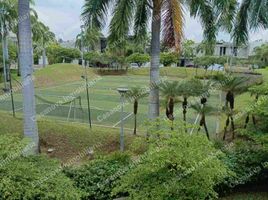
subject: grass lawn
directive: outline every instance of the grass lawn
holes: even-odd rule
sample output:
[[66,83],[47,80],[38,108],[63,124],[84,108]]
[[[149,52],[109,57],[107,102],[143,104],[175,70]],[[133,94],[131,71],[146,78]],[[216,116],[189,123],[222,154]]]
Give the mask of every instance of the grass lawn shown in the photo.
[[[98,127],[94,127],[91,129],[85,124],[80,124],[61,122],[57,122],[50,120],[40,120],[38,122],[39,136],[40,134],[41,149],[42,153],[46,153],[50,147],[56,150],[48,156],[59,159],[63,162],[67,162],[69,159],[73,158],[86,149],[93,148],[95,156],[101,155],[105,155],[115,151],[119,151],[119,130],[117,129]],[[0,134],[13,135],[17,136],[22,137],[23,133],[23,121],[21,117],[14,118],[8,113],[4,112],[0,112]],[[126,150],[131,150],[134,154],[135,152],[130,144],[136,139],[130,132],[126,131]]]
[[[87,102],[86,98],[85,81],[80,77],[84,74],[84,70],[81,66],[70,64],[55,64],[39,70],[36,70],[34,74],[35,80],[36,103],[37,112],[41,118],[52,118],[63,121],[86,123],[88,122]],[[93,73],[93,69],[88,69],[89,80],[90,84],[90,93],[91,115],[94,126],[116,127],[120,127],[120,112],[119,95],[117,91],[117,87],[131,87],[136,86],[147,87],[149,84],[149,68],[142,68],[140,69],[130,69],[127,75],[115,76],[104,76],[100,77]],[[175,68],[167,67],[161,69],[161,76],[168,80],[182,80],[182,78],[191,78],[197,74],[201,77],[206,72],[202,69],[184,68]],[[148,114],[148,98],[140,100],[138,115],[138,131],[144,132]],[[132,103],[126,103],[124,110],[125,126],[128,130],[133,129],[134,120],[133,117],[133,107]],[[236,97],[236,106],[238,110],[242,110],[253,100],[248,93]],[[16,111],[22,113],[22,96],[19,90],[14,95]],[[209,132],[215,134],[216,126],[216,116],[212,115],[207,117]],[[0,110],[11,112],[11,108],[10,97],[0,101]],[[213,106],[219,106],[219,91],[212,93],[208,103]],[[63,105],[58,105],[54,107],[55,104],[66,99],[73,94],[73,96],[81,97],[81,103],[79,100]],[[182,109],[181,102],[175,106],[176,120],[178,121],[182,120]],[[193,110],[189,109],[187,118],[188,122],[194,122],[197,115]],[[164,106],[161,110],[161,118],[166,119]],[[268,77],[267,69],[261,71]],[[198,100],[190,99],[190,103]],[[217,72],[207,72],[207,74],[212,74]],[[18,82],[15,87],[20,87]],[[225,120],[225,115],[220,117]],[[222,129],[224,123],[220,123]]]

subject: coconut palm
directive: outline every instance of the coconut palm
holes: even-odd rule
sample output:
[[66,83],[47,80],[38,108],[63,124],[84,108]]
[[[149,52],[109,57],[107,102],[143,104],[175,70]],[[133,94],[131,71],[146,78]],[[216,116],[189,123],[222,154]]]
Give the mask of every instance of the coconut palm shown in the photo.
[[162,95],[165,99],[166,115],[168,119],[172,122],[171,129],[172,131],[173,129],[173,123],[175,118],[174,115],[174,108],[175,100],[178,95],[178,89],[179,83],[176,81],[171,82],[167,81],[160,84],[159,88]]
[[7,37],[10,31],[14,25],[16,17],[17,16],[15,11],[13,1],[9,0],[5,1],[1,1],[0,4],[0,20],[1,34],[2,42],[3,56],[4,70],[3,68],[4,74],[5,91],[6,90],[8,90],[8,85],[7,85],[9,73],[9,61],[8,42]]
[[22,89],[23,97],[23,102],[24,124],[24,136],[30,139],[32,143],[31,144],[31,148],[27,149],[27,154],[37,154],[39,151],[39,141],[38,130],[36,120],[35,102],[34,91],[34,85],[32,80],[33,70],[32,42],[31,23],[30,18],[25,18],[25,16],[30,16],[29,0],[18,0],[18,19],[22,19],[18,25],[19,35],[20,45],[19,43],[20,51],[20,63],[22,79],[22,82],[24,86]]
[[242,0],[237,14],[234,31],[233,32],[233,36],[234,42],[238,45],[247,43],[249,36],[249,32],[252,30],[256,30],[262,28],[268,29],[268,0]]
[[82,50],[82,46],[85,47],[87,47],[87,49],[95,50],[96,46],[100,40],[100,39],[103,35],[102,34],[98,29],[93,27],[94,28],[87,28],[87,29],[83,34],[83,32],[78,34],[76,37],[76,41],[75,44],[76,48],[78,48],[81,52]]
[[33,41],[34,41],[36,46],[37,46],[36,50],[38,51],[39,50],[42,52],[43,68],[46,67],[46,47],[50,44],[56,41],[54,33],[50,31],[49,27],[48,27],[41,22],[40,22],[36,16],[31,16],[32,28],[33,37]]
[[[90,0],[86,0],[83,9],[82,16],[87,26],[94,26],[100,28],[104,27],[108,11],[112,9],[113,15],[110,25],[110,30],[109,41],[113,44],[119,44],[127,39],[130,31],[132,22],[134,22],[134,33],[136,38],[141,38],[146,35],[149,21],[151,21],[151,30],[152,34],[151,45],[151,57],[150,80],[151,85],[159,83],[160,42],[161,28],[162,30],[164,43],[168,46],[179,50],[181,45],[183,35],[184,15],[184,8],[188,9],[193,17],[199,17],[203,27],[204,27],[204,40],[212,44],[214,44],[216,40],[217,28],[228,23],[222,23],[230,20],[235,12],[233,4],[237,2],[233,0],[228,0],[224,1],[220,0],[208,0],[200,1],[192,0],[188,1],[168,0]],[[149,118],[153,119],[159,117],[159,91],[158,87],[150,89],[149,106]],[[161,21],[164,24],[161,26]]]
[[139,100],[147,96],[149,94],[140,87],[134,87],[132,88],[128,91],[126,97],[127,95],[127,97],[131,102],[134,101],[133,107],[134,119],[134,135],[138,134],[137,133],[137,118],[138,110]]

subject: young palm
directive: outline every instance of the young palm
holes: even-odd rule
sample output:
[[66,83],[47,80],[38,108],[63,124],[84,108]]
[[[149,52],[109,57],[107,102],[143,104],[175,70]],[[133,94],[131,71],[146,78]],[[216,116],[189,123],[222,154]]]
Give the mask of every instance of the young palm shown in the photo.
[[[249,87],[249,92],[251,92],[251,95],[254,96],[255,96],[255,100],[254,104],[257,105],[258,101],[260,96],[267,96],[268,94],[268,84],[260,84],[262,85],[257,85],[250,88]],[[255,127],[256,125],[256,119],[254,113],[255,113],[254,106],[251,106],[253,107],[249,110],[248,111],[247,116],[245,122],[244,128],[246,129],[248,125],[250,119],[250,115],[252,115],[252,120]]]
[[207,115],[212,113],[214,110],[213,108],[206,105],[206,103],[201,102],[201,104],[195,104],[190,107],[192,108],[201,116],[199,124],[198,132],[201,130],[201,126],[202,128],[203,126],[206,133],[208,139],[210,139],[209,132],[207,126],[206,117]]
[[223,108],[226,113],[227,117],[226,123],[226,127],[224,133],[223,139],[225,139],[226,138],[227,130],[231,120],[231,126],[233,138],[234,140],[234,134],[235,128],[233,116],[234,112],[235,104],[235,95],[238,94],[243,93],[246,89],[246,83],[248,79],[244,77],[241,77],[233,76],[229,74],[230,75],[221,75],[216,78],[216,82],[218,83],[220,88],[225,95],[225,103]]
[[142,89],[143,88],[138,87],[134,87],[130,89],[127,93],[127,97],[131,102],[134,101],[133,109],[134,117],[134,135],[138,134],[137,133],[137,118],[138,110],[139,100],[143,98],[148,95],[147,92]]
[[[110,44],[114,44],[118,45],[126,40],[130,31],[132,22],[134,22],[134,30],[135,38],[142,40],[147,32],[149,20],[151,23],[151,30],[152,34],[151,45],[151,57],[150,80],[151,85],[159,83],[160,44],[160,35],[162,29],[164,43],[168,46],[179,50],[181,45],[183,35],[184,15],[185,17],[184,8],[188,9],[192,17],[199,17],[204,29],[204,40],[211,44],[214,44],[216,40],[217,28],[227,24],[234,17],[236,1],[232,0],[228,0],[224,1],[220,0],[207,0],[201,1],[191,0],[187,1],[171,0],[86,0],[83,9],[82,17],[88,26],[94,26],[99,28],[103,28],[109,10],[112,10],[113,15],[110,26],[110,34],[109,38]],[[159,117],[159,87],[151,88],[149,100],[149,117],[152,119]],[[162,21],[164,25],[160,25]]]
[[25,19],[25,16],[29,16],[30,12],[29,4],[29,0],[19,0],[18,3],[18,19],[22,19],[18,25],[19,27],[19,33],[20,45],[19,43],[20,51],[20,61],[22,77],[22,81],[24,86],[22,89],[23,97],[23,102],[24,124],[24,133],[25,137],[30,139],[32,143],[30,148],[27,153],[31,154],[35,154],[39,153],[39,139],[37,125],[35,118],[36,118],[35,104],[34,89],[34,85],[32,80],[33,68],[32,42],[31,22],[29,17]]
[[175,118],[174,117],[174,110],[175,98],[177,97],[178,93],[178,89],[179,83],[175,81],[171,82],[165,81],[167,82],[163,82],[159,87],[160,91],[162,95],[165,99],[166,115],[168,119],[172,122],[171,129],[172,131],[173,129],[173,123]]

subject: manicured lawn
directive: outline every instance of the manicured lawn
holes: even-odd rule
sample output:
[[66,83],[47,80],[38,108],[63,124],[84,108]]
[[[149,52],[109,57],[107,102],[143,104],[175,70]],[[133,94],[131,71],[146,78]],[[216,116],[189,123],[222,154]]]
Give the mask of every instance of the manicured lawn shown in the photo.
[[[36,71],[34,75],[35,77],[37,112],[42,118],[54,118],[63,121],[88,123],[87,101],[86,98],[85,81],[80,76],[84,74],[84,70],[81,66],[70,64],[57,64]],[[93,69],[88,69],[89,80],[90,84],[90,94],[91,114],[93,125],[116,127],[120,127],[120,99],[117,90],[118,87],[131,87],[135,86],[146,87],[149,85],[149,68],[142,68],[140,69],[130,69],[127,75],[117,76],[105,76],[99,77],[93,73]],[[161,69],[162,78],[169,80],[182,80],[182,78],[193,77],[196,73],[196,69],[190,68],[172,68],[169,67]],[[138,115],[138,129],[140,133],[145,132],[147,119],[148,112],[148,97],[140,100]],[[131,102],[126,104],[124,109],[125,127],[128,129],[133,129],[134,120],[133,117],[133,106]],[[236,108],[242,112],[249,103],[253,101],[252,97],[247,93],[236,97]],[[207,117],[209,131],[212,135],[216,129],[217,116],[213,115]],[[210,96],[208,104],[219,108],[219,91],[215,91]],[[15,100],[15,106],[19,114],[22,110],[22,96],[20,91],[17,91],[14,96]],[[54,107],[54,104],[64,100],[72,94],[77,97],[81,97],[81,103],[79,100]],[[0,110],[11,111],[10,97],[0,102]],[[175,105],[176,121],[182,121],[182,109],[181,102]],[[194,122],[198,114],[189,109],[187,118],[188,122]],[[161,118],[166,120],[164,105],[161,109]],[[201,75],[205,73],[203,69],[198,69],[196,74]],[[268,75],[267,70],[262,70],[266,78]],[[200,99],[189,99],[193,103]],[[226,119],[223,114],[220,119]],[[208,75],[216,72],[207,72]],[[220,127],[223,128],[223,120]]]

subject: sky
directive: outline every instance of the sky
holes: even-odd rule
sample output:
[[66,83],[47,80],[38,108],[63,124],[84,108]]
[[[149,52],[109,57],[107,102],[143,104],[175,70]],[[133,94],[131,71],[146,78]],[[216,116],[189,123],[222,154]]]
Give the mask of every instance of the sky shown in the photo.
[[[39,20],[46,24],[55,33],[57,38],[60,38],[64,40],[73,40],[80,31],[81,20],[80,16],[84,2],[84,0],[35,0],[35,5],[34,7],[37,12],[39,16]],[[185,38],[194,40],[194,41],[198,42],[202,41],[202,33],[203,31],[198,19],[194,19],[189,16],[189,13],[186,13],[185,22],[185,26],[184,30]],[[268,40],[268,30],[261,30],[250,34],[250,40],[257,40],[261,39]],[[220,40],[229,41],[229,37],[228,34],[220,33],[217,39]],[[103,31],[103,34],[107,36],[109,31],[107,26]]]

